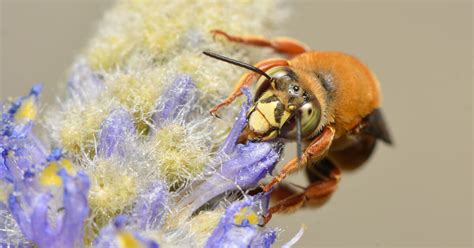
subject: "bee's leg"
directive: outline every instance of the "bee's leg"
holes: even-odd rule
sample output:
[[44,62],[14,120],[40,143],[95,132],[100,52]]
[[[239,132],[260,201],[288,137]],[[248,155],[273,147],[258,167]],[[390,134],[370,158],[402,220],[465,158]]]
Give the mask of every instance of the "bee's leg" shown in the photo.
[[277,176],[273,177],[270,183],[266,185],[263,189],[264,192],[268,192],[273,186],[283,180],[287,175],[300,168],[300,166],[307,166],[308,162],[320,160],[327,152],[332,142],[335,132],[334,128],[330,126],[326,126],[322,131],[310,144],[306,149],[303,154],[300,162],[298,164],[298,159],[296,158],[293,159],[283,166],[283,167]]
[[[216,117],[219,109],[230,104],[238,97],[242,95],[241,88],[247,86],[247,87],[254,83],[257,76],[260,76],[252,71],[248,73],[244,74],[235,86],[233,90],[227,98],[217,105],[210,110],[210,113]],[[254,66],[258,68],[263,71],[266,71],[273,67],[278,66],[288,66],[288,61],[284,59],[277,59],[267,59],[260,62]]]
[[[272,199],[280,199],[277,203],[269,209],[267,214],[264,219],[265,224],[270,220],[272,215],[276,213],[291,213],[304,206],[318,206],[325,202],[336,188],[340,178],[340,170],[329,161],[326,159],[321,162],[323,162],[307,168],[308,175],[311,183],[308,187],[304,188],[304,192],[298,193],[284,184],[278,186],[272,193]],[[281,198],[281,196],[286,196],[285,198]],[[277,197],[273,197],[275,193]]]
[[215,29],[210,31],[214,37],[219,35],[224,37],[228,40],[234,42],[252,45],[256,46],[267,47],[272,48],[275,52],[285,54],[291,57],[305,52],[309,50],[307,46],[300,42],[296,40],[290,38],[284,37],[280,37],[272,39],[268,39],[262,36],[251,35],[245,36],[238,36],[230,35],[221,30]]

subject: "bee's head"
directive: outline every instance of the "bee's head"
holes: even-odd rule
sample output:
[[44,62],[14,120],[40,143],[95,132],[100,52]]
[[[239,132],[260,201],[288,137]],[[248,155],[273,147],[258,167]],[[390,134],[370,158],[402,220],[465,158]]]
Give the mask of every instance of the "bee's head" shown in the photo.
[[301,124],[301,136],[306,137],[310,136],[318,126],[321,114],[321,110],[318,102],[314,95],[298,83],[297,76],[289,67],[283,66],[278,66],[272,68],[266,72],[270,79],[263,76],[258,80],[254,103],[248,113],[248,131],[250,140],[269,140],[278,137],[293,139],[297,138],[297,124],[299,117]]
[[297,148],[298,158],[301,158],[301,138],[311,138],[311,135],[315,133],[321,119],[321,107],[317,98],[299,83],[297,75],[287,66],[275,66],[265,72],[258,68],[243,62],[232,59],[221,55],[206,51],[204,54],[211,57],[242,67],[261,75],[257,82],[256,93],[254,97],[254,103],[247,114],[248,122],[239,140],[242,142],[246,140],[259,141],[267,141],[279,137],[297,140]]

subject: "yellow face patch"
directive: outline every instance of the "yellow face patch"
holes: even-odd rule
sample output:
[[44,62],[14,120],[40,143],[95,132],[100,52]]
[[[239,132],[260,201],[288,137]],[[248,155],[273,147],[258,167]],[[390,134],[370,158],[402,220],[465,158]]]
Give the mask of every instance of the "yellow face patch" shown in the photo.
[[268,123],[263,115],[257,111],[255,111],[249,116],[248,123],[248,124],[253,132],[262,134],[267,132],[268,130],[269,132],[270,127],[269,123]]
[[279,122],[278,124],[275,117],[275,109],[277,108],[278,102],[270,102],[268,103],[258,102],[256,106],[256,108],[265,118],[268,122],[271,127],[277,127],[279,126]]
[[237,225],[242,225],[243,221],[246,220],[251,224],[253,225],[257,225],[259,220],[258,215],[252,210],[247,208],[247,207],[243,207],[234,217],[234,223]]
[[280,99],[272,91],[268,91],[263,93],[259,100],[253,107],[249,112],[248,121],[250,129],[254,132],[260,134],[267,134],[271,130],[280,129],[285,123],[291,115],[290,113],[282,108],[282,103]]

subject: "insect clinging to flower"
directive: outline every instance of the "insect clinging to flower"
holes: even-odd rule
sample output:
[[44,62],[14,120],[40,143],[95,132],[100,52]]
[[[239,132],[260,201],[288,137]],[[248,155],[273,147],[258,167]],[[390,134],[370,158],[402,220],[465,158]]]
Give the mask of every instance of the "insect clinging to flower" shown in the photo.
[[213,36],[221,36],[232,42],[270,48],[281,54],[286,55],[289,59],[265,59],[254,66],[210,52],[203,52],[208,56],[252,70],[242,76],[229,96],[209,112],[216,116],[221,108],[232,103],[241,94],[241,88],[256,84],[253,105],[247,113],[248,122],[241,135],[240,142],[251,141],[256,142],[276,139],[297,140],[297,157],[285,164],[277,175],[264,187],[263,191],[268,192],[288,175],[300,168],[305,168],[310,182],[301,194],[281,185],[272,192],[280,198],[278,203],[269,209],[268,221],[273,213],[294,211],[300,207],[324,200],[334,191],[340,178],[340,168],[355,168],[361,165],[371,156],[378,139],[390,145],[392,141],[380,109],[380,92],[379,83],[373,72],[355,57],[341,52],[311,51],[303,44],[295,40],[287,38],[268,39],[258,36],[234,36],[220,30],[212,30]]

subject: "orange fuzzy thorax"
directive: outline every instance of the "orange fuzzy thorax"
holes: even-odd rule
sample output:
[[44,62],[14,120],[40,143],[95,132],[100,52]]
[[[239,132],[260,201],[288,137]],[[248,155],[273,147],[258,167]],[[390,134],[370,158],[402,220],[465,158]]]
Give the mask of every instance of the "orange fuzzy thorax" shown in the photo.
[[[302,86],[311,91],[317,97],[320,102],[323,114],[321,125],[332,123],[336,129],[336,137],[343,135],[346,131],[350,130],[360,123],[362,119],[379,106],[380,100],[379,83],[375,76],[364,64],[354,57],[340,52],[316,52],[308,52],[294,58],[290,61],[291,67],[298,76],[299,82]],[[317,73],[330,75],[332,87],[336,90],[329,92],[324,88],[319,80],[315,75]]]

